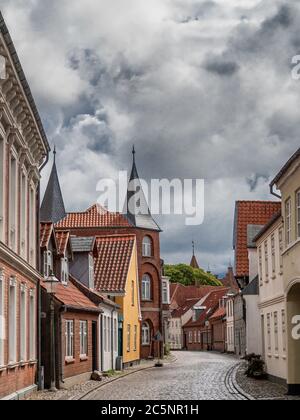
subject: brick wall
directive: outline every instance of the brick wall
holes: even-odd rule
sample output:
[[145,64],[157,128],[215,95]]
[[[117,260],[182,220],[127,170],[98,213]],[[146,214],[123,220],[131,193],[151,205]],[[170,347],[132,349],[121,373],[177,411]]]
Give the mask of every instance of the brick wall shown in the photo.
[[[29,319],[29,297],[30,289],[36,289],[36,284],[16,271],[0,259],[0,270],[3,270],[4,288],[4,328],[5,332],[4,343],[4,366],[0,370],[0,398],[21,390],[35,384],[36,374],[36,361],[29,362],[29,330],[30,326]],[[8,300],[9,294],[9,284],[11,276],[16,279],[16,362],[13,367],[8,367],[9,349],[9,304]],[[26,359],[21,365],[20,360],[20,297],[21,283],[26,286],[26,355]],[[35,342],[37,342],[37,337],[36,335],[37,329],[35,325]],[[37,313],[37,297],[35,294],[36,310]]]

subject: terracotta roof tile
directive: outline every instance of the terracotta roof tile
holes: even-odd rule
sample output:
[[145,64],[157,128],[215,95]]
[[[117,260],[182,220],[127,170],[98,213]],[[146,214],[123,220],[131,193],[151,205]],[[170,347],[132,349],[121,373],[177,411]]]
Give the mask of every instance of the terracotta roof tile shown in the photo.
[[97,237],[98,256],[95,260],[95,289],[100,292],[105,293],[124,293],[125,291],[127,278],[133,251],[134,249],[136,239],[135,235],[112,235],[114,236],[101,237]]
[[272,217],[279,212],[281,208],[281,202],[251,201],[238,201],[236,204],[234,236],[234,246],[236,258],[236,262],[235,273],[237,277],[249,277],[249,266],[247,242],[247,229],[248,225],[266,225]]
[[57,254],[61,256],[63,256],[66,254],[67,248],[69,242],[70,236],[70,232],[68,231],[56,231],[55,233],[57,244]]
[[184,305],[176,309],[172,312],[172,318],[180,318],[194,306],[200,301],[200,298],[195,298],[191,299],[187,299]]
[[[69,281],[67,285],[64,285],[60,282],[57,287],[55,298],[64,305],[65,305],[71,308],[82,310],[100,312],[99,308],[78,289],[73,282]],[[44,283],[42,280],[42,285]]]
[[126,217],[119,213],[115,213],[109,212],[101,206],[96,204],[91,207],[84,212],[69,213],[66,218],[57,223],[56,227],[60,229],[61,228],[73,229],[76,228],[96,228],[117,227],[129,227],[131,226],[129,222]]
[[53,228],[54,228],[53,224],[50,222],[46,223],[41,223],[40,226],[40,247],[43,249],[47,248],[49,244],[50,239],[53,232]]
[[186,301],[189,299],[197,299],[199,300],[203,298],[211,292],[215,290],[219,290],[221,287],[211,286],[185,286],[181,284],[177,284],[171,283],[171,308],[176,309],[185,305]]
[[210,318],[210,320],[216,320],[224,318],[226,315],[226,311],[224,307],[222,307],[218,309]]

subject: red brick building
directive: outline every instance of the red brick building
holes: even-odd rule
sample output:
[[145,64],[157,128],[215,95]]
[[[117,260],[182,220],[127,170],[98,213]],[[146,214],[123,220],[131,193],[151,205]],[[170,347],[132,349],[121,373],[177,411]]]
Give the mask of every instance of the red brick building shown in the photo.
[[108,212],[96,204],[84,212],[69,213],[66,217],[57,224],[57,229],[66,229],[70,230],[72,235],[83,236],[94,236],[134,234],[136,238],[138,257],[138,266],[141,296],[142,323],[141,340],[141,357],[146,358],[157,355],[156,346],[154,345],[153,338],[155,334],[159,331],[163,333],[163,308],[166,312],[166,307],[170,302],[164,302],[162,290],[162,263],[160,255],[160,236],[161,230],[152,217],[144,196],[142,198],[141,211],[130,207],[134,191],[143,191],[138,174],[135,161],[135,151],[134,151],[133,165],[129,183],[127,201],[127,215]]
[[0,83],[1,108],[0,113],[0,398],[17,399],[36,389],[38,365],[38,336],[37,320],[40,280],[37,235],[39,204],[40,171],[46,160],[50,149],[46,137],[40,118],[29,87],[4,20],[0,12],[0,55],[5,58],[6,76]]

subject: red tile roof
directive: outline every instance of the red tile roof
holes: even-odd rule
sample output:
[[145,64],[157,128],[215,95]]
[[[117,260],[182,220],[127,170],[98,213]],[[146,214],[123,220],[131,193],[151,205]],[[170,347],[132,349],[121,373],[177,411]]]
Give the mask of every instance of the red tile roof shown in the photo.
[[185,326],[186,327],[201,326],[205,323],[206,320],[210,318],[219,307],[220,301],[224,296],[228,293],[229,289],[220,288],[217,292],[217,290],[210,293],[202,304],[203,307],[206,307],[205,311],[201,314],[200,318],[196,321],[195,320],[194,322],[192,318],[191,319]]
[[[101,310],[77,288],[73,282],[69,281],[67,285],[63,285],[62,283],[58,283],[55,298],[62,304],[66,306],[70,309],[95,312],[101,312]],[[42,285],[44,283],[42,280]]]
[[131,226],[126,217],[119,213],[113,213],[109,212],[101,206],[96,204],[91,207],[84,212],[69,213],[66,218],[59,222],[56,226],[58,229],[63,228],[69,229],[80,228],[91,228],[124,227],[129,227]]
[[70,238],[70,232],[68,231],[56,231],[55,233],[57,244],[57,253],[59,256],[63,256],[67,254],[66,253]]
[[222,307],[218,309],[209,319],[213,321],[224,318],[226,315],[226,311],[224,307]]
[[247,229],[248,225],[266,225],[274,215],[279,212],[281,208],[281,202],[259,201],[239,201],[236,203],[234,237],[234,244],[236,264],[235,271],[237,277],[249,277],[249,264],[247,242]]
[[52,223],[50,222],[46,223],[41,223],[40,226],[40,246],[42,249],[46,249],[48,247],[54,227]]
[[95,260],[95,288],[98,292],[107,293],[124,293],[125,291],[129,268],[136,240],[136,235],[112,235],[114,236],[101,237],[97,237],[98,256]]
[[188,299],[186,300],[184,305],[172,311],[172,318],[180,318],[194,306],[200,301],[200,298],[195,298],[191,299]]
[[170,287],[171,297],[171,309],[176,309],[179,307],[183,307],[188,299],[197,299],[199,300],[203,298],[211,292],[215,290],[219,290],[221,287],[211,286],[185,286],[181,284],[177,283],[171,283]]

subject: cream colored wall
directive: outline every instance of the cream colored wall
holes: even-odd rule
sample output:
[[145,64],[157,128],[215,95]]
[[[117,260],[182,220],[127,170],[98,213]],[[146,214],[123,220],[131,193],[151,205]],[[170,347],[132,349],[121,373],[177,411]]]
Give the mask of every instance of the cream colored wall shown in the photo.
[[[260,247],[262,251],[262,272],[261,272],[258,259],[258,268],[260,276],[260,293],[258,305],[260,312],[262,329],[261,327],[262,334],[264,359],[266,363],[267,371],[270,375],[283,379],[287,379],[287,371],[286,334],[284,331],[282,312],[283,310],[286,318],[286,311],[283,276],[281,265],[281,259],[279,235],[280,229],[284,226],[280,218],[263,236],[257,243],[258,251]],[[278,350],[275,349],[275,335],[274,314],[278,313]],[[272,235],[274,235],[275,241],[275,271],[273,274],[272,263],[272,250],[271,245]],[[271,335],[271,347],[269,350],[268,337],[268,332],[267,323],[268,315],[270,315]],[[269,276],[266,275],[265,246],[266,241],[268,244],[268,268]]]
[[[121,310],[123,315],[123,363],[128,363],[140,360],[140,345],[141,323],[141,315],[140,302],[137,257],[137,250],[135,245],[132,256],[127,279],[125,296],[116,298],[117,304],[121,306]],[[131,327],[131,335],[130,352],[127,348],[127,329],[129,324]],[[134,331],[136,326],[137,328],[137,347],[135,351],[134,347]],[[132,281],[135,281],[134,296],[134,307],[132,304]]]
[[[286,201],[291,197],[292,205],[292,233],[291,244],[285,244],[286,248],[283,257],[283,272],[284,270],[283,281],[284,289],[287,299],[286,305],[288,328],[288,384],[300,384],[300,340],[297,341],[292,338],[291,329],[292,331],[292,318],[296,315],[300,315],[300,292],[298,291],[294,295],[293,288],[300,283],[300,238],[298,238],[297,229],[296,206],[296,193],[300,188],[300,157],[298,160],[291,166],[287,172],[278,183],[277,187],[281,191],[282,199],[282,209],[284,220],[286,219],[285,208]],[[291,293],[293,301],[288,299]]]
[[169,340],[171,347],[172,350],[178,350],[182,349],[183,344],[182,331],[182,325],[181,318],[173,318],[170,320],[169,329]]

